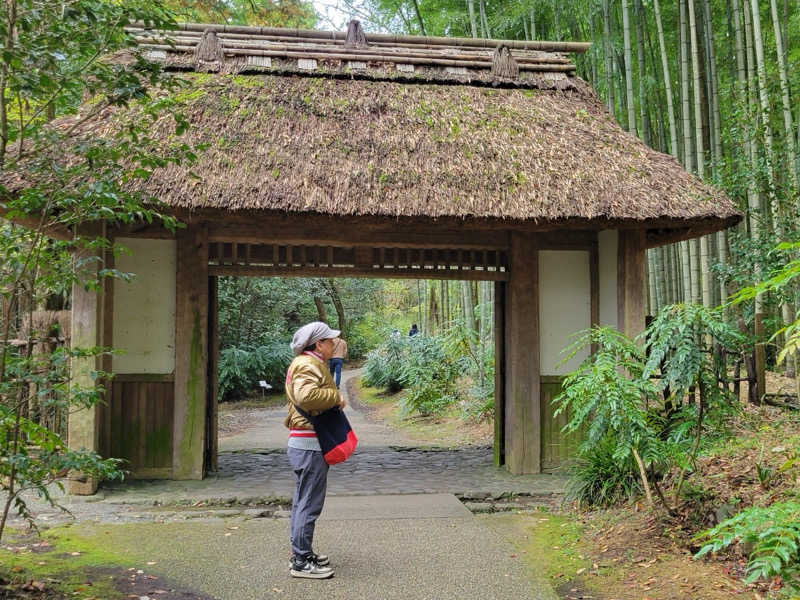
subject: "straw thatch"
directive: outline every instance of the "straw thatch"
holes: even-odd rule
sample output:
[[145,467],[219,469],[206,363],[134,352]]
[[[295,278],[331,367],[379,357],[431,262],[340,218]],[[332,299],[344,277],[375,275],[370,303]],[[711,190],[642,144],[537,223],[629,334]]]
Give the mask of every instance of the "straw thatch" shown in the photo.
[[[689,174],[671,157],[654,151],[619,127],[585,83],[576,91],[497,89],[452,85],[413,85],[379,81],[263,76],[193,75],[191,92],[182,92],[181,103],[193,127],[184,135],[191,144],[208,144],[195,166],[164,166],[142,185],[146,192],[177,208],[309,212],[325,214],[445,217],[479,217],[522,220],[599,219],[629,220],[678,219],[728,219],[738,215],[729,198]],[[105,121],[86,135],[109,135],[117,125],[112,112]],[[164,118],[156,132],[166,140],[173,134],[172,120]]]
[[[351,72],[340,57],[319,61],[314,69],[300,75],[297,58],[271,59],[262,72],[243,75],[224,74],[223,63],[230,63],[232,47],[243,41],[272,47],[288,39],[297,52],[319,52],[323,42],[345,49],[346,35],[338,33],[307,51],[305,44],[322,32],[282,30],[242,28],[186,26],[195,37],[183,52],[172,49],[166,64],[193,71],[220,70],[211,74],[189,73],[190,91],[177,92],[179,103],[193,127],[184,135],[186,143],[207,145],[194,166],[170,165],[156,170],[148,180],[134,184],[176,209],[300,213],[346,216],[451,218],[530,221],[633,222],[652,228],[686,227],[699,222],[695,232],[724,228],[740,218],[729,197],[686,172],[672,157],[656,152],[620,128],[587,84],[565,73],[531,72],[531,78],[514,80],[527,61],[563,61],[545,42],[514,42],[519,51],[503,44],[469,50],[480,53],[480,62],[463,81],[455,81],[442,64],[410,74],[399,72],[391,61],[372,61],[362,73]],[[441,62],[447,56],[466,64],[476,63],[475,55],[462,55],[474,40],[446,49],[438,38],[403,38],[395,47],[381,46],[381,56],[423,54]],[[362,38],[355,31],[348,52],[373,52],[374,45],[390,43],[374,33]],[[109,136],[121,125],[117,113],[110,111],[85,136]],[[174,141],[173,121],[165,116],[153,130],[167,144]],[[0,182],[13,191],[28,183],[7,173]],[[145,45],[151,43],[153,32],[141,32]]]

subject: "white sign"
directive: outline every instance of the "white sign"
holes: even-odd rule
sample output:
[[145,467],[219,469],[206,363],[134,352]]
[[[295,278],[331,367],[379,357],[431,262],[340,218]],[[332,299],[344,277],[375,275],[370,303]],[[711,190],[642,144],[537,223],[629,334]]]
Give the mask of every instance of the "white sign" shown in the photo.
[[267,389],[272,389],[272,386],[269,384],[264,380],[260,380],[259,382],[259,386],[262,388]]

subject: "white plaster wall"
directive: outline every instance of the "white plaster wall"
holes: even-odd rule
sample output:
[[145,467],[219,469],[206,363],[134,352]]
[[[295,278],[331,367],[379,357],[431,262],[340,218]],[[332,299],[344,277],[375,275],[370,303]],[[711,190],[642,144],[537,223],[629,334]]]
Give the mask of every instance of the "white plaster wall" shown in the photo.
[[599,325],[618,328],[618,310],[617,287],[618,259],[618,230],[605,230],[598,233],[599,273]]
[[563,375],[577,368],[589,353],[588,349],[577,354],[565,364],[558,366],[565,356],[562,351],[574,341],[573,335],[582,330],[589,328],[591,324],[591,296],[589,251],[551,251],[539,251],[539,293],[540,371],[541,375]]
[[131,374],[165,374],[174,372],[175,329],[176,249],[175,241],[129,238],[117,238],[117,242],[130,250],[117,258],[115,266],[120,271],[136,274],[131,281],[115,280],[113,298],[113,347],[125,353],[112,358],[113,372]]

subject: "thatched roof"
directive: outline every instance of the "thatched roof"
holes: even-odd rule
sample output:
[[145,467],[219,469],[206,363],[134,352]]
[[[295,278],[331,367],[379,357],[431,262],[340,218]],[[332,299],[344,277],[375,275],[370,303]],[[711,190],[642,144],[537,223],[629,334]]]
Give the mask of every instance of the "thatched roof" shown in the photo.
[[[156,46],[152,59],[165,62],[171,69],[220,71],[216,73],[190,73],[191,90],[178,93],[191,127],[185,136],[188,142],[209,145],[193,167],[172,165],[157,170],[142,186],[144,190],[175,208],[331,214],[340,216],[440,217],[499,219],[517,221],[632,221],[670,227],[702,220],[704,230],[721,229],[739,219],[731,200],[684,170],[673,158],[648,147],[621,129],[588,85],[564,68],[563,55],[540,42],[498,51],[496,48],[456,46],[456,50],[417,37],[379,44],[364,69],[351,70],[348,55],[316,63],[312,70],[299,65],[297,53],[320,56],[319,44],[338,44],[339,52],[364,50],[364,45],[345,48],[346,38],[341,37],[319,43],[316,49],[302,49],[315,40],[294,35],[300,42],[282,58],[272,55],[269,63],[245,64],[235,50],[219,46],[202,47],[212,33],[187,35],[164,51],[153,33],[140,32],[143,42]],[[247,51],[280,52],[265,50],[293,38],[271,29],[265,34],[229,32]],[[417,54],[429,61],[405,72],[386,53]],[[498,73],[498,63],[559,66],[560,71],[521,68]],[[108,135],[117,126],[113,111],[91,135]],[[455,71],[435,60],[460,60],[471,65]],[[173,134],[172,124],[165,118],[159,130],[166,140]]]

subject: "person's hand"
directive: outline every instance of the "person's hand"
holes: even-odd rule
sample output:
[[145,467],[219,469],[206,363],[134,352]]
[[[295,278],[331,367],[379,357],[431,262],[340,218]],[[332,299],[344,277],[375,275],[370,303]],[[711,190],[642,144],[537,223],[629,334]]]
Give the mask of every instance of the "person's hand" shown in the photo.
[[347,403],[343,396],[342,396],[340,392],[340,400],[339,405],[340,409],[344,409],[346,407]]

